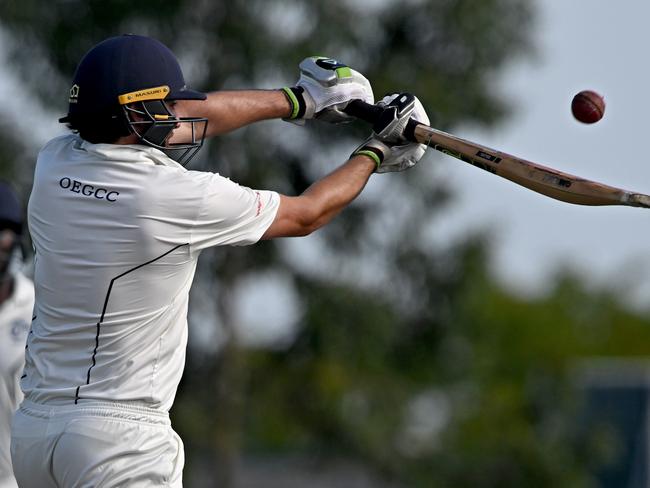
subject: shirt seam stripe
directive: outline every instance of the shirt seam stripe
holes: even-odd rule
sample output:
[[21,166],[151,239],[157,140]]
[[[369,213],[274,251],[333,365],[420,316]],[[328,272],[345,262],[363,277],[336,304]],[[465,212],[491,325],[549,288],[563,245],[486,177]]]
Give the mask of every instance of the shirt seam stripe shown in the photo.
[[[115,281],[132,272],[163,258],[178,249],[184,246],[189,246],[189,243],[184,243],[176,246],[168,251],[157,257],[135,267],[130,269],[111,279],[104,302],[104,303],[101,315],[96,327],[95,346],[92,356],[92,363],[87,372],[87,379],[85,384],[88,385],[90,382],[91,371],[96,364],[96,357],[99,346],[99,338],[102,324],[104,320],[111,292]],[[79,394],[81,385],[76,388],[74,404],[77,404],[79,399],[81,398]]]

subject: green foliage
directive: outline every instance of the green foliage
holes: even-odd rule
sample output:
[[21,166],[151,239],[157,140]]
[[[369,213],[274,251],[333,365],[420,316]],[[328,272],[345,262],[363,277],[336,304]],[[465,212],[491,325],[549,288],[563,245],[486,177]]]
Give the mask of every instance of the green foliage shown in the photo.
[[14,142],[13,138],[2,135],[0,135],[0,147],[7,148],[0,152],[0,179],[9,180],[13,179],[14,169],[16,162],[15,160],[16,156],[13,146]]
[[[473,269],[472,281],[448,276],[452,289],[437,288],[436,293],[454,301],[449,316],[434,314],[423,319],[422,315],[396,314],[395,309],[365,293],[353,293],[308,280],[299,284],[306,302],[305,327],[288,350],[251,354],[249,404],[255,407],[247,412],[247,437],[250,450],[283,452],[298,449],[323,457],[340,456],[360,459],[382,472],[385,477],[412,486],[462,487],[589,486],[588,466],[592,469],[615,444],[611,434],[592,432],[587,437],[579,430],[580,400],[572,380],[580,358],[620,356],[645,357],[650,353],[650,320],[626,310],[610,291],[589,291],[576,279],[566,275],[547,296],[533,300],[519,299],[493,284],[482,270]],[[413,405],[426,399],[424,412],[413,411]],[[424,414],[419,433],[409,427]],[[445,421],[440,425],[427,423],[441,414]],[[434,266],[424,266],[422,273],[429,274]],[[465,249],[469,256],[477,249]]]

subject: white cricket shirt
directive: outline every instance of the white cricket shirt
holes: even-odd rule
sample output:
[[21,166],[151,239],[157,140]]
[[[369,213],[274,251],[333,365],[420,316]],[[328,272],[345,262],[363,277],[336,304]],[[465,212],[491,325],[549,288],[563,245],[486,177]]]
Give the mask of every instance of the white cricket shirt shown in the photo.
[[20,273],[15,273],[14,278],[14,289],[12,295],[0,305],[0,480],[12,476],[10,449],[11,422],[13,414],[22,398],[19,382],[23,369],[25,353],[25,343],[32,316],[34,300],[34,291],[31,281]]
[[25,373],[21,385],[27,399],[41,404],[64,405],[95,400],[131,403],[167,411],[171,407],[184,366],[187,337],[188,295],[200,251],[210,246],[251,244],[257,242],[273,221],[279,205],[278,193],[248,189],[214,173],[189,171],[155,148],[139,145],[90,144],[73,134],[51,140],[39,153],[28,209],[28,223],[35,250],[35,317],[27,342]]

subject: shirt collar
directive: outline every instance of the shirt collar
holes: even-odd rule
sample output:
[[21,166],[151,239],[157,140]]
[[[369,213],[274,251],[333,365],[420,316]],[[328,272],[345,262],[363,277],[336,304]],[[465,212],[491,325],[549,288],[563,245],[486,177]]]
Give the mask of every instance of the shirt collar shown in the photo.
[[145,163],[180,168],[184,168],[183,166],[169,157],[162,151],[158,149],[144,145],[138,144],[120,145],[122,144],[94,144],[84,140],[77,135],[78,141],[78,147],[86,152],[97,155],[104,159],[122,162]]

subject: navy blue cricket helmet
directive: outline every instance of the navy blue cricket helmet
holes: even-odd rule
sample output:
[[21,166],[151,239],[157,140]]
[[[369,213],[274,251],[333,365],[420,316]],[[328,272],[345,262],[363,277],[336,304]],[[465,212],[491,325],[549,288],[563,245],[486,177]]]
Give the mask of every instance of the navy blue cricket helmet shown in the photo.
[[[191,117],[177,118],[168,102],[179,100],[206,100],[206,94],[187,88],[179,62],[171,50],[158,40],[145,36],[127,34],[106,39],[89,50],[77,66],[70,89],[68,114],[58,121],[65,123],[91,122],[95,118],[123,116],[131,132],[137,135],[142,143],[163,150],[176,159],[186,163],[201,148],[207,125],[207,119]],[[168,140],[174,128],[183,123],[192,123],[192,140],[181,144],[169,144]]]

